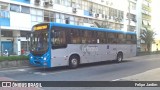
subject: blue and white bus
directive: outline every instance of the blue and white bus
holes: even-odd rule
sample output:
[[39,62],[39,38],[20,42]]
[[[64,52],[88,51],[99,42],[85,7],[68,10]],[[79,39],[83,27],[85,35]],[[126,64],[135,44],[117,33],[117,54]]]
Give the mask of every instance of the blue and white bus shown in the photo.
[[49,67],[66,66],[70,66],[71,68],[75,68],[80,64],[98,62],[109,60],[114,60],[118,62],[120,62],[125,58],[136,56],[136,41],[137,43],[136,37],[136,33],[134,32],[125,32],[121,30],[115,30],[100,28],[90,27],[80,26],[67,24],[63,24],[52,22],[48,22],[50,23],[43,23],[33,26],[33,28],[30,40],[30,63],[36,66]]

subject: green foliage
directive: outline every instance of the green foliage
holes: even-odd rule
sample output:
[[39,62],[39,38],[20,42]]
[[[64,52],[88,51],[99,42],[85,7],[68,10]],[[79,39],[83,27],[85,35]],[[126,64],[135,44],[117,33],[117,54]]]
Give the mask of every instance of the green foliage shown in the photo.
[[30,58],[27,56],[22,56],[24,55],[20,56],[7,56],[9,57],[4,56],[0,56],[0,61],[5,61],[6,60],[10,61],[19,60],[28,60]]
[[144,28],[147,30],[143,30],[143,32],[141,38],[141,39],[145,41],[145,43],[147,46],[148,51],[152,51],[149,49],[151,49],[151,45],[154,41],[155,32],[152,31],[154,30],[149,30],[148,28]]

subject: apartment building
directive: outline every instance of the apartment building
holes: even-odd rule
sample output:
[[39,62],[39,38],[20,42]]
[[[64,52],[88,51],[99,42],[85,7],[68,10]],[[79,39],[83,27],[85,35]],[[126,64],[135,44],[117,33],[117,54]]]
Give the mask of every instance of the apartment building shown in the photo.
[[[1,43],[1,52],[2,52],[6,49],[11,53],[16,53],[14,54],[21,55],[21,51],[22,47],[25,51],[29,48],[28,47],[27,39],[25,38],[28,32],[31,31],[31,27],[36,24],[42,22],[53,22],[70,24],[77,25],[81,25],[91,27],[100,27],[114,29],[118,30],[131,31],[139,33],[140,29],[138,29],[137,25],[139,25],[138,21],[137,12],[137,4],[139,0],[0,0],[0,17]],[[142,20],[143,24],[146,23],[149,25],[149,19],[150,19],[149,15],[150,9],[148,9],[148,3],[146,6],[144,3],[143,8],[147,9],[147,15],[143,12],[141,13],[143,17],[142,19],[148,19],[146,20]],[[151,2],[148,0],[146,0],[147,3]]]
[[151,23],[152,18],[151,17],[151,5],[152,1],[150,0],[137,0],[137,35],[138,43],[137,44],[139,48],[140,46],[141,51],[147,51],[147,47],[145,43],[145,41],[143,41],[140,37],[144,29],[145,31],[145,28],[149,28],[147,29],[152,30]]

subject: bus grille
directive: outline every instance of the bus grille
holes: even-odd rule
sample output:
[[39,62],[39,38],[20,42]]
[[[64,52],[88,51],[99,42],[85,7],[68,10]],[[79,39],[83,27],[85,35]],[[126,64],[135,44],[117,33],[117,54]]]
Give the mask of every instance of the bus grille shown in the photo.
[[39,57],[35,57],[34,60],[38,61],[42,58]]
[[33,61],[37,64],[40,64],[40,61]]

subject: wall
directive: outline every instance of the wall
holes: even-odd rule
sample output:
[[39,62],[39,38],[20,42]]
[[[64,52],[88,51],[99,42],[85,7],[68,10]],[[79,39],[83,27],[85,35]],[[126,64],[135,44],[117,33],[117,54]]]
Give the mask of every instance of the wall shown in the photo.
[[26,14],[14,12],[10,12],[10,17],[11,15],[10,20],[10,26],[15,29],[20,30],[29,30],[27,29],[31,28],[31,15],[30,14]]
[[152,44],[152,51],[160,51],[160,40],[155,40],[155,42],[156,43]]
[[10,26],[10,19],[8,18],[0,18],[0,26]]

